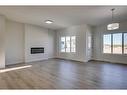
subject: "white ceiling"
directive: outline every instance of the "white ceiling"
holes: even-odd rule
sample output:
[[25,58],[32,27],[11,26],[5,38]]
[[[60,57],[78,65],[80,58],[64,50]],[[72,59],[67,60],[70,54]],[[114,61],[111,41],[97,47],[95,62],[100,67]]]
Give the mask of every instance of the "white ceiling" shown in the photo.
[[[80,24],[88,24],[94,26],[96,26],[109,23],[111,22],[111,13],[110,9],[112,8],[116,8],[115,13],[115,20],[119,22],[119,21],[123,21],[127,20],[127,6],[11,6],[9,7],[5,6],[1,6],[0,9],[0,14],[4,15],[9,19],[20,22],[33,24],[42,26],[47,28],[54,29],[58,29],[67,27]],[[52,20],[55,22],[52,24],[48,25],[43,22],[48,19]]]

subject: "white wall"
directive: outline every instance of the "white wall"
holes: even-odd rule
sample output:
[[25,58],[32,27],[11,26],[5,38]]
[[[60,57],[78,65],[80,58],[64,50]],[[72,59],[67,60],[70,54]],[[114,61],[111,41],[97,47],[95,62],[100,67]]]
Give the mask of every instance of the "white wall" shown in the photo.
[[6,54],[5,52],[6,56],[5,59],[6,65],[8,65],[18,63],[24,62],[24,24],[8,20],[6,20],[6,45],[5,43],[6,47]]
[[4,68],[5,66],[5,20],[4,16],[0,16],[0,68]]
[[103,34],[109,33],[120,32],[127,32],[127,22],[123,22],[121,23],[120,24],[120,29],[113,31],[108,31],[107,32],[106,25],[101,25],[103,26],[96,27],[93,33],[93,42],[94,40],[93,45],[94,43],[93,48],[93,53],[94,51],[93,55],[93,59],[95,60],[110,61],[110,62],[123,63],[127,64],[127,55],[112,54],[103,54],[102,49],[103,51]]
[[[59,30],[57,32],[57,44],[58,42],[57,47],[58,47],[57,50],[57,58],[61,58],[75,60],[79,61],[86,62],[88,61],[87,52],[87,46],[88,42],[87,37],[88,35],[91,31],[91,30],[90,26],[86,25],[76,25],[78,26],[73,26],[65,29]],[[60,50],[60,37],[62,36],[76,36],[76,53],[61,53]],[[87,33],[88,31],[89,33]]]
[[[5,37],[4,42],[5,40],[5,47],[2,48],[5,49],[5,60],[4,58],[6,65],[8,65],[15,64],[25,62],[35,61],[42,60],[50,58],[54,58],[55,50],[55,37],[56,33],[52,30],[47,29],[39,26],[27,24],[17,22],[8,20],[5,20],[5,32],[3,29],[4,29],[4,25],[3,27],[4,22],[3,19],[0,18],[0,27],[1,33],[0,38],[2,42],[1,42],[1,47],[4,46],[4,45],[2,45],[3,40],[2,40],[4,37],[4,31],[5,33]],[[31,55],[30,52],[30,47],[34,47],[32,46],[40,46],[45,47],[45,53],[43,54],[35,54]]]
[[[55,32],[50,30],[48,30],[48,29],[33,25],[27,24],[25,24],[25,62],[35,61],[42,60],[50,58],[53,58],[54,56],[54,49],[55,51],[54,46],[54,40]],[[30,52],[30,48],[33,47],[44,47],[44,53],[40,54],[31,54]]]
[[52,30],[48,29],[48,49],[47,47],[48,51],[48,58],[54,58],[56,54],[56,32]]

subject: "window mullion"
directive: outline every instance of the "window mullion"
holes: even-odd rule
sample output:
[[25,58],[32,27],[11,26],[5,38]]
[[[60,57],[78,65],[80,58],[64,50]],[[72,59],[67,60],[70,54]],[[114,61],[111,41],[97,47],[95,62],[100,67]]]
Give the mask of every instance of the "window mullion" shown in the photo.
[[113,54],[113,34],[111,32],[111,54]]
[[66,35],[65,37],[65,53],[66,51]]
[[72,40],[70,35],[70,52],[72,52],[71,50],[71,46]]
[[122,33],[122,54],[124,54],[124,33]]

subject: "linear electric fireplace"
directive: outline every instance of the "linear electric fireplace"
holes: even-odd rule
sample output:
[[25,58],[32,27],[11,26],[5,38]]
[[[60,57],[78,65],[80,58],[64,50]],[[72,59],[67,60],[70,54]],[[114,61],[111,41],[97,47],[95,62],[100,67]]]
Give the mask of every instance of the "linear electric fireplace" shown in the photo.
[[45,53],[44,52],[44,47],[32,47],[31,50],[31,54]]

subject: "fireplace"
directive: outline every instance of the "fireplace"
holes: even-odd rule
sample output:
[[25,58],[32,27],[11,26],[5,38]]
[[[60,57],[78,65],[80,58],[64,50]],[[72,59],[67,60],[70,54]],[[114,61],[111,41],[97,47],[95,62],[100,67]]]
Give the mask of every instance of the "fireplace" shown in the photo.
[[32,47],[31,50],[31,54],[35,54],[44,53],[44,47]]

